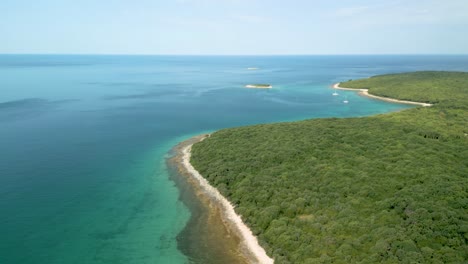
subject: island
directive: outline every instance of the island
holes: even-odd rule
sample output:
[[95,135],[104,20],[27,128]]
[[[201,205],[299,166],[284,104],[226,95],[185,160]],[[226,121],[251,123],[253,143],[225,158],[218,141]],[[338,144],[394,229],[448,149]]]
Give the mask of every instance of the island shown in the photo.
[[246,88],[254,88],[267,89],[272,88],[272,85],[268,84],[249,84],[244,87]]
[[186,165],[229,201],[235,212],[227,205],[226,214],[240,215],[234,222],[242,220],[252,233],[244,232],[258,261],[263,258],[268,262],[283,263],[464,263],[468,258],[468,127],[468,72],[416,72],[376,76],[367,79],[342,82],[339,86],[357,89],[366,89],[371,95],[432,105],[428,107],[417,106],[402,111],[366,117],[346,118],[330,118],[232,128],[220,130],[187,147],[184,160],[189,159],[190,165]]

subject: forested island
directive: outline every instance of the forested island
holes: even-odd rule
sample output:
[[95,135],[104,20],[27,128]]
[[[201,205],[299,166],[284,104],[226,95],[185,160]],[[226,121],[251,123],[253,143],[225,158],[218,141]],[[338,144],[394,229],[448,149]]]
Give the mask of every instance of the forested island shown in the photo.
[[244,87],[249,88],[258,88],[265,89],[272,88],[272,85],[268,84],[249,84]]
[[468,256],[468,72],[416,72],[410,73],[383,75],[361,80],[342,82],[339,86],[367,90],[372,94],[404,100],[431,103],[432,107],[417,107],[398,112],[359,118],[332,118],[224,129],[214,133],[208,138],[192,146],[191,164],[236,207],[236,211],[255,234],[266,251],[278,263],[465,263]]

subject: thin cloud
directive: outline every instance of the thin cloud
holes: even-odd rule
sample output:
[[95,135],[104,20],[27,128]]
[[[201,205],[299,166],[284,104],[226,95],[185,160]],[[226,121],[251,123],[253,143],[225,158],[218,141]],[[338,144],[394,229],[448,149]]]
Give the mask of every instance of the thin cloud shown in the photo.
[[254,15],[232,15],[231,17],[235,20],[242,22],[251,23],[260,23],[267,22],[270,20],[267,18],[262,16]]
[[468,25],[468,16],[466,16],[466,10],[468,10],[468,0],[461,1],[455,0],[448,2],[441,2],[433,0],[427,0],[418,4],[406,2],[403,5],[401,1],[385,2],[378,2],[374,4],[366,6],[360,6],[339,8],[329,14],[328,18],[337,21],[347,28],[354,28],[362,30],[368,28],[372,28],[393,25],[411,26],[418,25]]
[[341,8],[337,10],[334,12],[334,16],[341,17],[346,17],[358,15],[365,12],[369,10],[369,7],[367,6],[359,6],[357,7],[353,7]]

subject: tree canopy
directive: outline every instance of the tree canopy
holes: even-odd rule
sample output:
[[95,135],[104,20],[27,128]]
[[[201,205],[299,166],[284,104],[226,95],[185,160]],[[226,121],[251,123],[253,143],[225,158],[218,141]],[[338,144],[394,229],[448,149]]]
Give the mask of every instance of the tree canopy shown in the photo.
[[468,73],[444,72],[417,72],[413,73],[386,75],[342,83],[341,87],[368,88],[370,93],[400,99],[434,103],[433,107],[417,107],[399,112],[359,118],[330,118],[225,129],[214,133],[207,139],[193,146],[191,163],[203,176],[235,205],[237,211],[258,237],[261,244],[278,263],[461,263],[468,260]]

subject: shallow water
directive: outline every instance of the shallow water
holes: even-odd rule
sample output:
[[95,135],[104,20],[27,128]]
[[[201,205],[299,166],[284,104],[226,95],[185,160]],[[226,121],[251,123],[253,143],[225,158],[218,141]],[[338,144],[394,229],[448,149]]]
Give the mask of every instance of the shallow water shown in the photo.
[[172,180],[175,182],[180,192],[180,200],[187,206],[191,213],[190,219],[186,226],[179,234],[177,238],[178,242],[178,247],[184,254],[188,256],[191,263],[215,264],[218,263],[234,263],[238,264],[249,263],[244,253],[244,249],[240,247],[240,238],[237,233],[230,228],[226,227],[224,213],[219,205],[219,202],[206,195],[205,191],[201,189],[199,184],[182,164],[183,150],[188,144],[192,144],[198,141],[198,137],[194,137],[177,145],[171,152],[168,161],[169,172]]
[[[180,191],[170,178],[165,160],[170,149],[180,141],[193,135],[233,126],[321,117],[343,117],[371,115],[398,110],[409,107],[360,97],[354,92],[340,91],[340,97],[332,96],[329,86],[335,82],[386,73],[420,70],[468,70],[468,56],[288,56],[266,57],[127,56],[11,55],[0,55],[0,235],[0,263],[185,263],[190,259],[178,249],[177,237],[189,221],[191,213],[179,199]],[[271,90],[245,89],[244,85],[250,83],[270,83],[275,87]],[[350,104],[341,103],[345,95]],[[260,70],[246,70],[257,66]]]

